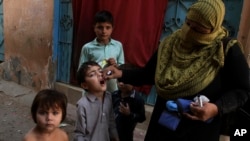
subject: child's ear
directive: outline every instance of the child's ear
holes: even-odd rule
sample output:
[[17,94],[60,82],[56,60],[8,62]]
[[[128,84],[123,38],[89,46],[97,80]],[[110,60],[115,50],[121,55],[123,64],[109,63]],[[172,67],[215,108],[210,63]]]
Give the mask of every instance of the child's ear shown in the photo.
[[86,83],[84,81],[82,84],[81,82],[81,87],[84,89],[88,89],[88,87]]

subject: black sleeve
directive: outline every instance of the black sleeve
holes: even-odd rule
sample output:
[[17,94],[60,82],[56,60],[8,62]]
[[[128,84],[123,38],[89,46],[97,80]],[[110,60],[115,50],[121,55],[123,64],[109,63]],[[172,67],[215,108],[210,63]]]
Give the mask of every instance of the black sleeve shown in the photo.
[[141,123],[146,120],[145,109],[144,104],[145,104],[143,99],[139,96],[139,93],[137,93],[136,96],[136,107],[137,105],[136,110],[134,113],[132,113],[134,117],[134,120],[137,122]]
[[250,97],[249,92],[250,88],[249,79],[249,68],[246,60],[238,44],[235,44],[234,46],[230,48],[227,54],[225,59],[225,63],[224,67],[222,71],[222,87],[225,89],[224,92],[219,100],[217,100],[215,104],[217,105],[219,112],[220,115],[228,113],[233,111],[244,105],[249,98]]
[[157,60],[157,50],[152,56],[145,66],[143,68],[133,69],[131,70],[127,70],[123,69],[122,77],[120,78],[119,79],[120,82],[122,82],[134,85],[134,86],[149,85],[153,85],[154,83],[155,72],[156,68]]

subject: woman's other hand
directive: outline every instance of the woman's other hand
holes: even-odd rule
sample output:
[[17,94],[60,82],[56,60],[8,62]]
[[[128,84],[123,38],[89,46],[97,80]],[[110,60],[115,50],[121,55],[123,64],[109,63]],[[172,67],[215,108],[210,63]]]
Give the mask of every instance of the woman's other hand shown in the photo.
[[190,105],[191,114],[189,113],[182,113],[188,118],[194,120],[199,120],[204,121],[204,122],[209,120],[210,119],[211,119],[217,115],[218,113],[218,109],[216,105],[212,103],[207,102],[203,103],[203,106],[201,107],[195,103],[192,102]]

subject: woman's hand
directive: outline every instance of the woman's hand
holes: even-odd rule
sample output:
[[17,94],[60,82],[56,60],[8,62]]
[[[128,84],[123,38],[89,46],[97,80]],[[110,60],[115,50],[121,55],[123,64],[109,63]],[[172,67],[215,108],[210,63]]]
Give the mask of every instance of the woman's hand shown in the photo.
[[103,69],[103,77],[108,80],[111,79],[118,78],[122,77],[122,70],[119,70],[116,66],[110,65],[112,66],[109,66]]
[[213,118],[214,117],[218,114],[218,109],[216,105],[212,103],[206,102],[207,103],[203,103],[203,107],[198,106],[197,103],[193,103],[193,101],[190,105],[190,109],[192,114],[188,113],[183,113],[183,115],[184,115],[188,118],[193,120],[197,120],[206,121]]

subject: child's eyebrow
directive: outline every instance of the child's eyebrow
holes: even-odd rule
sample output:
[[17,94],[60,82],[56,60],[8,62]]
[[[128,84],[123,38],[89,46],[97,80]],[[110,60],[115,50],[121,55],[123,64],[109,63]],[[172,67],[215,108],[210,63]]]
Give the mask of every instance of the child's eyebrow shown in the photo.
[[96,70],[92,70],[86,74],[91,74],[91,73],[95,72],[99,71],[97,72],[102,71],[102,70],[103,69],[99,68]]

